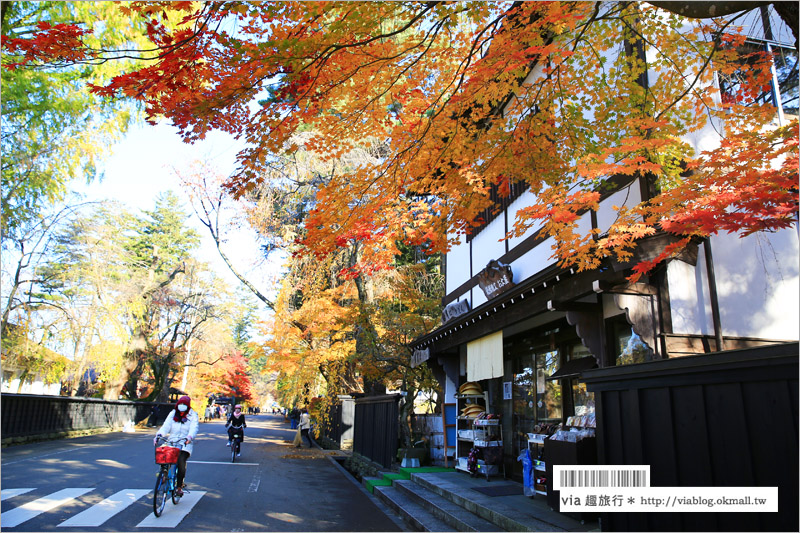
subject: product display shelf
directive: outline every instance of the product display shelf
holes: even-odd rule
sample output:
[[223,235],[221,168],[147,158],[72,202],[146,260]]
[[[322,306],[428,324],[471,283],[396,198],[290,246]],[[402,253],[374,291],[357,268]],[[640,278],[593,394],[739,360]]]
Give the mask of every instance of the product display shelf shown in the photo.
[[466,462],[470,449],[474,446],[475,436],[475,429],[473,423],[476,418],[460,416],[462,409],[467,405],[471,403],[476,403],[482,405],[485,409],[488,404],[488,392],[484,392],[480,394],[456,394],[457,408],[456,435],[457,439],[456,446],[455,469],[468,472]]
[[500,419],[475,419],[473,423],[474,445],[481,447],[495,447],[503,445],[500,435]]
[[538,458],[543,456],[544,444],[547,435],[543,434],[529,434],[528,445],[533,462],[534,478],[534,493],[543,496],[548,496],[547,483],[538,483],[537,481],[542,478],[547,479],[546,461]]

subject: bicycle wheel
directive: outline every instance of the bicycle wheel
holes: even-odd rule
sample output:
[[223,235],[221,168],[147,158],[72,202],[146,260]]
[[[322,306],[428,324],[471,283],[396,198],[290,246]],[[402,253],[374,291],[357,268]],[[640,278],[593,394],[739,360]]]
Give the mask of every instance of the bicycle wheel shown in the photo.
[[236,452],[238,441],[237,439],[234,439],[231,446],[231,463],[235,463],[236,456]]
[[171,468],[171,473],[170,475],[173,488],[172,493],[172,500],[173,504],[177,505],[181,499],[182,495],[178,493],[177,478],[177,465],[173,465]]
[[167,471],[163,467],[157,476],[153,499],[153,509],[155,517],[160,517],[166,504],[168,487],[169,482]]

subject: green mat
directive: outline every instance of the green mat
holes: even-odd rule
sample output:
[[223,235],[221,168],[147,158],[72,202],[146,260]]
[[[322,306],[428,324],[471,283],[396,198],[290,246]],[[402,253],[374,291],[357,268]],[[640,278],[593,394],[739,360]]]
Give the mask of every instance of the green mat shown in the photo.
[[364,484],[367,489],[370,493],[374,494],[374,486],[391,486],[393,482],[389,479],[383,478],[374,478],[365,480]]
[[381,478],[368,478],[364,480],[364,485],[370,493],[374,494],[374,486],[390,486],[393,484],[393,480],[409,480],[412,473],[450,472],[454,470],[451,468],[437,467],[419,467],[415,468],[399,468],[399,472],[383,473]]

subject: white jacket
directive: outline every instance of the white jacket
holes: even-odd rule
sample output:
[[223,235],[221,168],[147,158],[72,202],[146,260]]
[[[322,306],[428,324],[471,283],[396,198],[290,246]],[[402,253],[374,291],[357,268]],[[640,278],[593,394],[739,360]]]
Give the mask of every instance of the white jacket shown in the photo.
[[310,429],[311,424],[310,423],[310,417],[309,413],[302,413],[300,419],[299,423],[299,427],[301,430],[304,429]]
[[157,433],[163,436],[169,435],[171,440],[174,440],[189,437],[193,442],[183,445],[182,449],[191,454],[193,449],[193,445],[199,428],[199,416],[194,410],[190,410],[185,422],[174,422],[176,411],[173,409]]

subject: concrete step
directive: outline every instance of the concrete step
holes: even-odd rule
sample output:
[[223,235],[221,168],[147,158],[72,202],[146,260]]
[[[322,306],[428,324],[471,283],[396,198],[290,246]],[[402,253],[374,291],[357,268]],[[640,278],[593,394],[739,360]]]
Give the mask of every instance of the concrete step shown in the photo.
[[451,527],[428,511],[423,506],[416,502],[409,496],[403,493],[397,487],[378,485],[374,487],[374,495],[386,504],[393,510],[398,513],[403,520],[412,528],[417,531],[422,531],[441,532],[452,531]]
[[362,477],[362,484],[369,492],[374,494],[374,488],[377,486],[391,486],[392,484],[391,479],[384,478],[382,475],[379,477],[370,477],[366,476]]
[[405,494],[428,511],[448,525],[452,531],[467,532],[489,532],[504,531],[503,529],[492,523],[479,517],[453,502],[433,492],[410,480],[395,480],[394,485],[401,493]]
[[[549,510],[538,512],[536,516],[522,506],[516,505],[512,506],[501,502],[499,498],[487,496],[471,489],[464,479],[451,476],[459,476],[459,473],[447,474],[449,479],[439,475],[422,473],[412,474],[411,480],[429,491],[442,497],[485,520],[506,531],[563,531],[576,530],[573,526],[574,520],[569,519],[556,512]],[[520,496],[519,502],[525,502],[524,496]]]

